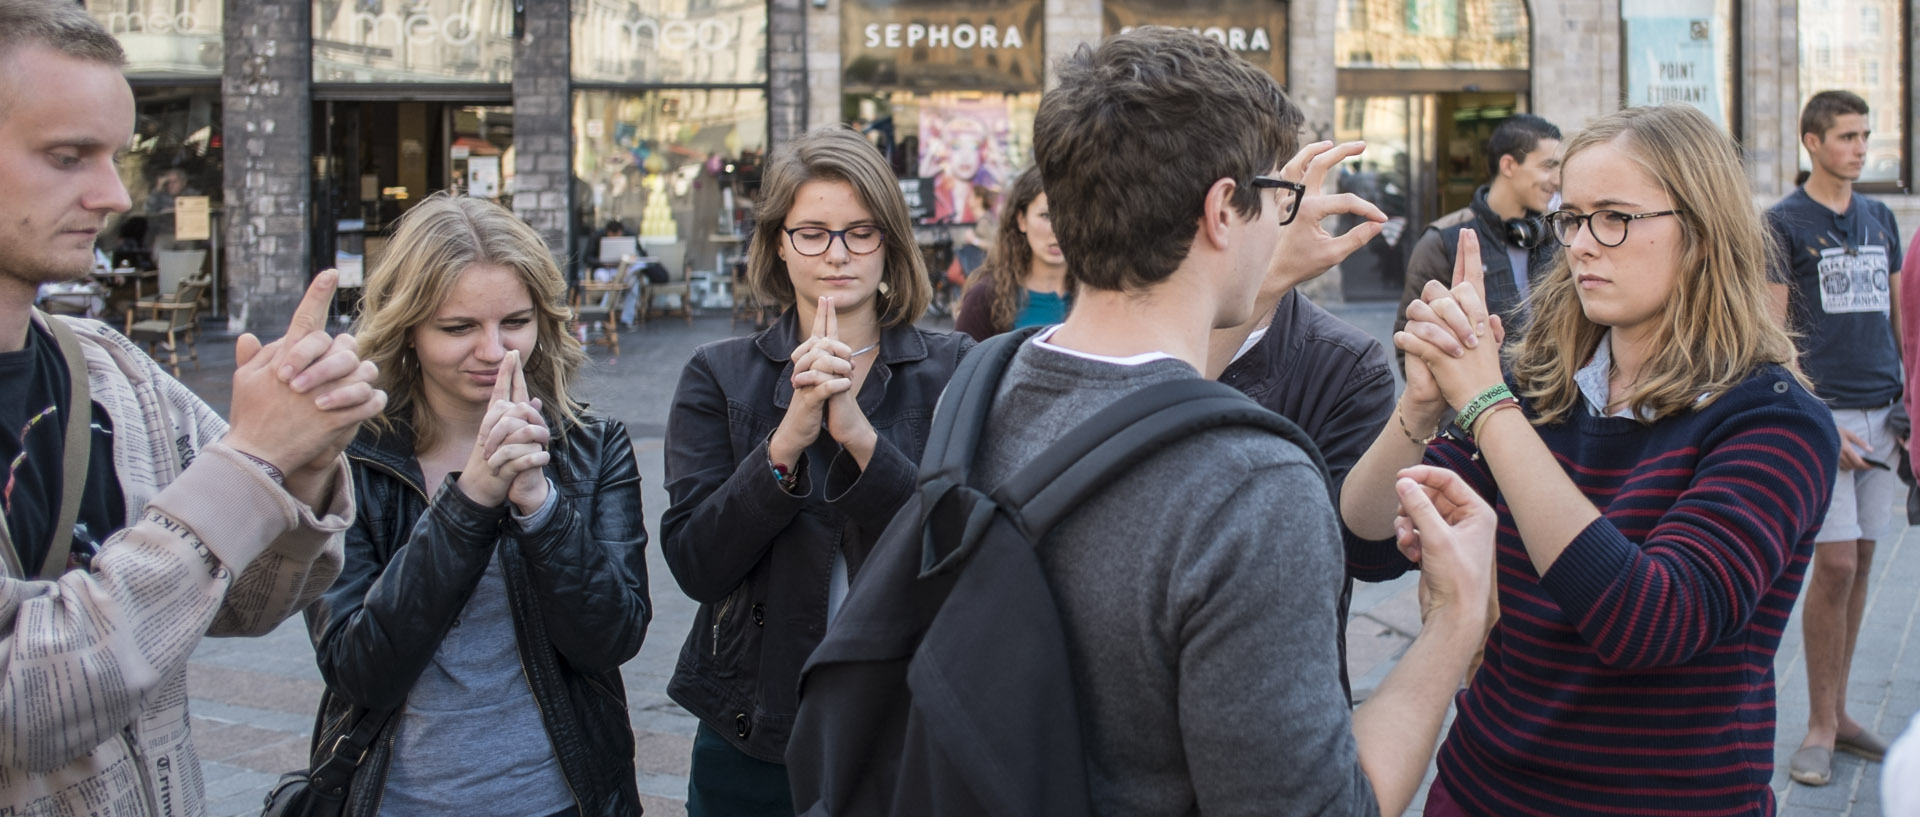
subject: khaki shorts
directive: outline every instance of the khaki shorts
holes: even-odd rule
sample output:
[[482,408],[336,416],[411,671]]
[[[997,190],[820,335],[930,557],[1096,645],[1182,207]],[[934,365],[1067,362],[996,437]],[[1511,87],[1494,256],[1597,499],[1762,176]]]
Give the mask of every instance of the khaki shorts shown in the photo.
[[[1870,468],[1862,470],[1837,470],[1830,508],[1816,537],[1818,543],[1860,540],[1879,540],[1889,533],[1895,504],[1904,506],[1905,488],[1893,471]],[[1866,458],[1891,465],[1897,462],[1897,441],[1888,426],[1893,406],[1874,409],[1832,409],[1836,427],[1848,431],[1867,444]]]

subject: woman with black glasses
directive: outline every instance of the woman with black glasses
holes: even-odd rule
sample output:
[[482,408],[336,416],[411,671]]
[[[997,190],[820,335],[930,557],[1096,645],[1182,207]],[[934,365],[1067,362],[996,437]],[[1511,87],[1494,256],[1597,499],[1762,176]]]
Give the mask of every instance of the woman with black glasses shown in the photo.
[[[1560,815],[1773,814],[1774,659],[1828,502],[1839,446],[1831,418],[1798,369],[1793,341],[1770,314],[1766,283],[1772,249],[1731,140],[1693,107],[1634,108],[1601,118],[1566,144],[1562,209],[1547,221],[1564,250],[1530,295],[1531,326],[1502,360],[1498,317],[1488,315],[1478,285],[1478,242],[1462,239],[1453,289],[1432,281],[1394,342],[1407,353],[1407,387],[1393,418],[1349,476],[1340,499],[1351,570],[1376,581],[1417,566],[1421,543],[1396,512],[1396,480],[1424,480],[1438,467],[1459,472],[1497,511],[1497,618],[1440,754],[1425,813],[1434,817],[1468,814]],[[1459,412],[1454,430],[1441,437],[1437,425],[1448,410]]]
[[700,720],[689,780],[689,815],[793,815],[783,757],[797,702],[798,676],[876,539],[911,492],[936,401],[972,341],[961,335],[921,331],[912,326],[931,298],[930,285],[894,175],[879,152],[849,129],[836,127],[811,130],[775,156],[764,175],[746,276],[763,302],[791,306],[768,330],[699,347],[683,372],[669,417],[664,463],[671,505],[662,519],[664,555],[681,588],[701,605],[667,692]]

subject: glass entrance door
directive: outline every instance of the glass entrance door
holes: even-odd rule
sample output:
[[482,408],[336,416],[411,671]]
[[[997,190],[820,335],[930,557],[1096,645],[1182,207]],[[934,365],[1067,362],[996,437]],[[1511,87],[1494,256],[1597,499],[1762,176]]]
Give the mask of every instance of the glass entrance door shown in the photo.
[[480,196],[510,206],[513,144],[513,115],[511,106],[428,101],[316,100],[313,119],[312,258],[315,269],[340,268],[343,289],[353,289],[382,251],[397,219],[414,204],[435,192],[450,190]]
[[[1392,300],[1399,298],[1408,257],[1421,229],[1433,218],[1434,180],[1432,155],[1434,94],[1386,96],[1341,96],[1336,99],[1336,141],[1365,140],[1366,152],[1340,165],[1335,182],[1339,192],[1351,193],[1378,206],[1390,219],[1379,236],[1341,263],[1343,296],[1349,301]],[[1337,228],[1341,233],[1359,223],[1358,216],[1340,216]]]
[[[1395,95],[1343,95],[1336,99],[1336,140],[1366,140],[1367,152],[1343,164],[1336,180],[1340,192],[1351,192],[1379,206],[1389,217],[1388,226],[1373,241],[1342,263],[1342,291],[1347,300],[1398,300],[1412,249],[1428,225],[1441,216],[1469,205],[1476,190],[1490,178],[1485,153],[1493,129],[1520,107],[1519,94],[1466,92]],[[1342,217],[1341,231],[1359,222],[1356,217]]]

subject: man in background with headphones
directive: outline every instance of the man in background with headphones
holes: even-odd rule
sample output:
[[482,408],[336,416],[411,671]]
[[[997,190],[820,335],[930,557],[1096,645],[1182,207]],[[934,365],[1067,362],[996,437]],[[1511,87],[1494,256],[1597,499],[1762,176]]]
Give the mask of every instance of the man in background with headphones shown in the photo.
[[1561,130],[1543,118],[1529,114],[1515,114],[1496,127],[1485,149],[1491,181],[1477,189],[1469,206],[1447,214],[1431,223],[1411,253],[1394,331],[1404,329],[1406,305],[1418,298],[1429,280],[1449,285],[1461,229],[1472,228],[1481,243],[1488,312],[1503,316],[1509,340],[1517,336],[1525,321],[1519,310],[1536,275],[1544,271],[1558,249],[1547,233],[1542,217],[1557,194],[1560,175]]

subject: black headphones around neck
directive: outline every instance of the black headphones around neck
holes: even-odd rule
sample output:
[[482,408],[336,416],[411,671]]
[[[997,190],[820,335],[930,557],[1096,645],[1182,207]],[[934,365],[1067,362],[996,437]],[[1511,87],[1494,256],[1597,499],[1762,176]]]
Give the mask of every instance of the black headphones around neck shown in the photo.
[[1504,221],[1507,244],[1531,251],[1544,244],[1548,236],[1544,216],[1533,216],[1516,219],[1508,219]]

